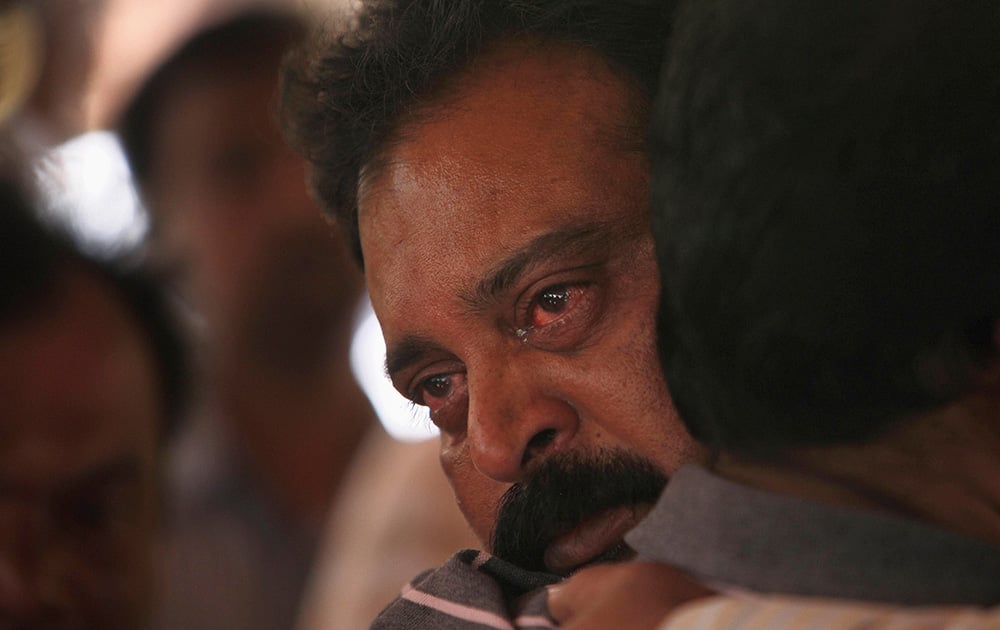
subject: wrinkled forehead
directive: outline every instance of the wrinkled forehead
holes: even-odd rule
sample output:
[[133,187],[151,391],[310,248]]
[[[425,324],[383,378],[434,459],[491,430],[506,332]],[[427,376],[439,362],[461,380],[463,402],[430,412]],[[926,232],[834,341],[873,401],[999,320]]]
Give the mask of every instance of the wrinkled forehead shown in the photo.
[[[359,212],[371,205],[365,201],[385,183],[383,176],[393,168],[459,152],[464,144],[478,144],[485,152],[509,149],[511,159],[547,153],[550,160],[570,159],[583,165],[602,159],[604,152],[637,152],[645,155],[650,102],[634,78],[611,66],[599,52],[577,44],[525,36],[495,42],[416,105],[398,117],[394,127],[360,169],[358,190]],[[473,161],[460,164],[469,172],[477,166]],[[584,154],[572,152],[582,145],[590,149]],[[456,133],[459,126],[469,129],[472,133]],[[564,136],[569,127],[572,137]]]
[[535,47],[520,46],[493,52],[497,57],[458,84],[439,106],[412,120],[385,154],[378,171],[370,171],[359,199],[359,225],[370,291],[377,314],[403,307],[394,301],[407,290],[426,285],[460,287],[474,281],[480,273],[538,236],[584,224],[628,224],[648,230],[648,165],[643,145],[629,140],[639,96],[597,54],[585,49],[566,47],[535,54]]

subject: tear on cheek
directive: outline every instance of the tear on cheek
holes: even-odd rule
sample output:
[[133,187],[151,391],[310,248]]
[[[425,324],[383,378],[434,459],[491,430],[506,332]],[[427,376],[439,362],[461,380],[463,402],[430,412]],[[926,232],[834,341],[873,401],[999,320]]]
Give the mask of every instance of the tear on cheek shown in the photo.
[[466,432],[468,411],[467,397],[463,386],[460,391],[456,391],[437,409],[431,412],[431,418],[434,423],[445,436],[452,439],[464,438]]

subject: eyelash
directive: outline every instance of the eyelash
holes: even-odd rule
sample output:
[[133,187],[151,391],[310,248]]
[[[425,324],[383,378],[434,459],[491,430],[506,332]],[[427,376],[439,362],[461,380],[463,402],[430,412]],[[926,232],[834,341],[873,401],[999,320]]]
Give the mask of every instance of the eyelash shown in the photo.
[[435,426],[426,406],[413,400],[410,395],[405,395],[406,401],[406,407],[410,415],[409,420],[411,426],[419,430],[426,430]]
[[[461,398],[453,398],[457,396],[467,396],[464,381],[458,380],[460,377],[464,377],[464,372],[460,370],[448,372],[436,372],[418,380],[407,396],[413,404],[427,408],[431,422],[444,432],[456,432],[465,420],[465,411],[461,404]],[[442,402],[440,406],[434,407],[425,400],[424,393],[431,379],[446,377],[448,381],[448,392],[441,397]]]
[[[596,319],[600,302],[596,289],[597,283],[590,281],[551,282],[551,277],[540,290],[524,292],[515,307],[513,332],[526,344],[543,350],[556,351],[567,351],[577,347]],[[445,398],[452,395],[456,386],[453,379],[464,371],[457,369],[449,370],[443,369],[419,378],[407,391],[406,396],[414,405],[428,407],[424,397],[425,389],[434,378],[449,377],[451,389]],[[565,294],[567,312],[556,314],[554,320],[542,326],[536,326],[531,323],[535,309],[544,309],[542,302],[545,296],[558,293]],[[451,405],[447,402],[435,411],[439,412]],[[432,420],[439,425],[438,417],[432,412]]]
[[[543,350],[556,351],[566,351],[575,348],[582,340],[590,325],[595,321],[599,304],[595,281],[549,283],[537,291],[528,293],[517,307],[515,317],[516,326],[514,332],[524,343]],[[541,327],[531,323],[537,309],[544,309],[542,301],[546,295],[560,293],[566,295],[565,312],[553,314],[554,319]]]
[[426,387],[431,380],[443,376],[451,376],[465,372],[460,364],[454,361],[447,362],[439,362],[428,368],[424,368],[418,376],[404,392],[404,397],[408,399],[413,406],[424,407],[428,407],[423,395]]

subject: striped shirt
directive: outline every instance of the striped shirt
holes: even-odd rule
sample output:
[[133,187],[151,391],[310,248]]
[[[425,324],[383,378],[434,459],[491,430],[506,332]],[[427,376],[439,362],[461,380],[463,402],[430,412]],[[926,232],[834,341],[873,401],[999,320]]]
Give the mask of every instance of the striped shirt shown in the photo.
[[424,572],[405,586],[398,597],[376,619],[370,627],[374,630],[405,630],[421,628],[440,630],[543,630],[556,627],[546,610],[544,586],[554,583],[560,578],[548,574],[526,571],[485,552],[474,550],[465,550],[458,553],[438,569]]

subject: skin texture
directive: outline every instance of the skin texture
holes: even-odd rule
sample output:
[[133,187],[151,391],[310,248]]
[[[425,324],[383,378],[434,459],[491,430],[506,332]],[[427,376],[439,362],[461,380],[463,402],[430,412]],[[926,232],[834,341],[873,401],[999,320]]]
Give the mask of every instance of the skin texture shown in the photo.
[[599,630],[608,628],[653,629],[678,606],[694,599],[709,596],[714,593],[678,570],[663,564],[636,562],[614,565],[603,565],[585,568],[564,583],[549,587],[547,603],[550,613],[565,630]]
[[156,521],[157,462],[156,443],[163,410],[151,351],[132,317],[102,282],[82,271],[65,272],[55,300],[43,305],[44,311],[0,329],[0,395],[5,405],[0,421],[0,626],[60,628],[132,628],[146,626],[153,574],[153,539]]
[[[499,498],[512,484],[529,478],[538,464],[553,454],[575,452],[593,456],[613,448],[643,457],[668,474],[699,453],[678,421],[659,371],[653,345],[653,315],[658,293],[658,278],[648,226],[647,165],[644,150],[627,139],[638,97],[594,51],[551,42],[509,41],[484,53],[418,118],[404,123],[381,164],[361,182],[359,224],[369,290],[387,342],[389,372],[397,389],[419,404],[427,404],[442,433],[440,458],[464,515],[487,547]],[[605,540],[574,553],[591,556],[616,541]]]

